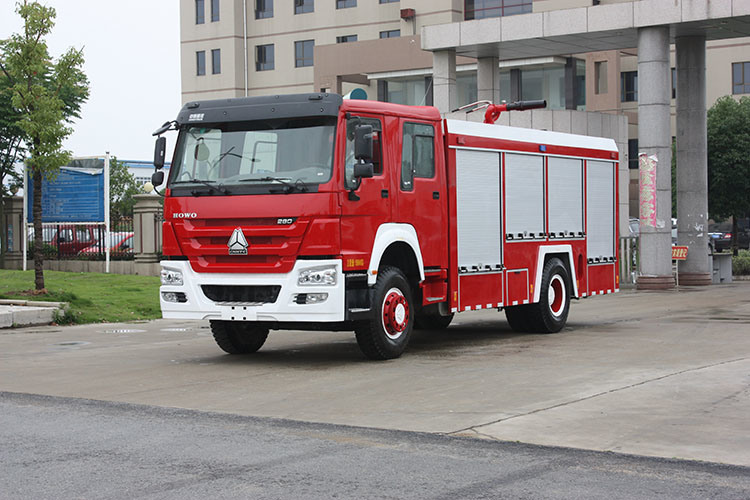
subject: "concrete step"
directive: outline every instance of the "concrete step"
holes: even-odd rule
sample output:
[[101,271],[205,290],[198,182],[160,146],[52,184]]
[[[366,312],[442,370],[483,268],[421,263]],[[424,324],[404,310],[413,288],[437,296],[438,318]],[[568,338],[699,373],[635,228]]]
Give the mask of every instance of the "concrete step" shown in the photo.
[[0,301],[0,328],[7,328],[24,326],[43,325],[48,324],[53,322],[57,311],[63,309],[67,303],[51,302],[41,302],[18,300],[10,300],[4,299]]

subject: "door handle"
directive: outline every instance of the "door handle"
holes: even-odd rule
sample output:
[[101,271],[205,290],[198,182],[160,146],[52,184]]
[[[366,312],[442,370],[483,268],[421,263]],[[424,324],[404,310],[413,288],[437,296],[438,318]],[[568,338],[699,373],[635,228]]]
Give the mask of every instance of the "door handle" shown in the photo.
[[381,189],[381,197],[384,198],[388,198],[389,196],[389,191],[387,189],[383,189],[382,191]]
[[438,200],[440,197],[440,193],[438,191],[434,191],[432,195],[433,199]]

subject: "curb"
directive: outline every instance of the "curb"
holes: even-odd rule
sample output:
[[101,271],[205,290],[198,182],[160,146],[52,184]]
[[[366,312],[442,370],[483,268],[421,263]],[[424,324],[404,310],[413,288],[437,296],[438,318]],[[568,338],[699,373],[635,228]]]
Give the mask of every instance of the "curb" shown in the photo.
[[10,299],[2,299],[0,302],[0,328],[8,328],[25,326],[46,325],[53,322],[58,311],[65,309],[68,303],[62,302],[57,302],[33,301]]

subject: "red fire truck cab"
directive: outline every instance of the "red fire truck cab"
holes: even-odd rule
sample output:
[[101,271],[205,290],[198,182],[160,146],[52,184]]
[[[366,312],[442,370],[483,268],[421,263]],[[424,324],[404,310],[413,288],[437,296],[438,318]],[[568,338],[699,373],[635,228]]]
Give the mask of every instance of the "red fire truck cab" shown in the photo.
[[[557,332],[566,324],[571,299],[618,291],[617,260],[617,147],[611,139],[442,119],[437,109],[340,98],[330,93],[228,99],[187,103],[171,126],[180,131],[165,193],[160,300],[164,318],[209,320],[217,344],[228,353],[251,353],[261,348],[270,330],[353,330],[363,354],[375,360],[401,356],[414,328],[446,328],[456,312],[483,309],[504,309],[510,326],[516,331]],[[156,156],[163,158],[164,140],[158,139]]]

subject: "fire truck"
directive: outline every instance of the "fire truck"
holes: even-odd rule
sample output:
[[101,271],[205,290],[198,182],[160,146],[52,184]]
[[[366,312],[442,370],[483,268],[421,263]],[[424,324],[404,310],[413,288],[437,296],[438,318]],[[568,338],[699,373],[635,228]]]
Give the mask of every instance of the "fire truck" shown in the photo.
[[[571,299],[617,292],[618,149],[610,139],[442,118],[437,108],[348,99],[335,94],[317,93],[187,102],[176,119],[157,130],[154,185],[162,185],[166,130],[180,131],[165,191],[160,302],[164,318],[208,320],[218,347],[231,354],[253,353],[262,346],[271,330],[352,330],[365,357],[379,360],[400,357],[414,329],[446,329],[456,313],[486,309],[504,310],[511,329],[522,332],[554,333],[566,325]],[[489,106],[488,123],[513,104]]]

